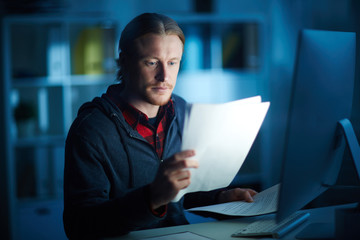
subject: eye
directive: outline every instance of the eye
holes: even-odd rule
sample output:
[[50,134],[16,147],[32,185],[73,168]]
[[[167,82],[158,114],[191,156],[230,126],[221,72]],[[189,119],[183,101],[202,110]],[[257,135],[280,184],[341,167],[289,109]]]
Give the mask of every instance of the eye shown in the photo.
[[171,66],[176,65],[178,63],[175,61],[170,61],[169,64]]
[[148,66],[156,66],[157,65],[157,61],[156,61],[148,60],[150,61],[147,61],[144,63]]

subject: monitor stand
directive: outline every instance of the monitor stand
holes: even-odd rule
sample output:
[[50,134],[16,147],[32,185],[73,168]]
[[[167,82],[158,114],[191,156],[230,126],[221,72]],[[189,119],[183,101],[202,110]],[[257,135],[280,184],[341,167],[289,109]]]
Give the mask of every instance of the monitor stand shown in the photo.
[[360,149],[359,144],[352,126],[351,122],[347,119],[343,119],[339,121],[339,124],[343,131],[345,136],[346,141],[350,151],[353,162],[354,162],[358,177],[359,179],[360,177]]
[[[296,234],[296,239],[353,239],[357,237],[360,239],[360,230],[359,226],[360,220],[360,200],[358,206],[354,208],[347,208],[337,209],[335,212],[335,223],[316,223],[310,224],[306,227],[297,235]],[[347,119],[343,119],[339,121],[339,125],[345,137],[347,145],[350,151],[351,157],[354,163],[359,180],[360,178],[360,148],[354,131],[351,122]]]

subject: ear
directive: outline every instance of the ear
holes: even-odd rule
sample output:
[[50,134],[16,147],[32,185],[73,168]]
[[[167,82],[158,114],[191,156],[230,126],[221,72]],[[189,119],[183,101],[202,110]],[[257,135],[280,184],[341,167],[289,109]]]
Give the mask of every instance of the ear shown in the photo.
[[126,53],[120,52],[119,55],[118,64],[119,62],[120,70],[122,75],[123,81],[126,81],[127,77],[128,78],[130,67],[130,59],[128,55]]

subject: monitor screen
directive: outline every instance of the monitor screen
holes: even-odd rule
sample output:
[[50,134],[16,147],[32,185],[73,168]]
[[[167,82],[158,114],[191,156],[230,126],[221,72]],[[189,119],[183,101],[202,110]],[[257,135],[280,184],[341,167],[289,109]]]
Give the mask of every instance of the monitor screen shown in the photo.
[[297,56],[294,72],[284,151],[281,175],[281,183],[278,206],[277,221],[281,220],[303,207],[327,189],[324,185],[335,183],[340,169],[345,147],[345,140],[342,133],[337,126],[339,121],[345,118],[350,118],[352,107],[355,65],[355,33],[314,30],[303,30],[299,33]]

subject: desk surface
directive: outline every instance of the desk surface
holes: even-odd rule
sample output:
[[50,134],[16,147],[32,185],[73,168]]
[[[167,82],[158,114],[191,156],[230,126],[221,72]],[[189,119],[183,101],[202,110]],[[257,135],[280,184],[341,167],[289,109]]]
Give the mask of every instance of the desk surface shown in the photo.
[[[137,231],[131,232],[127,235],[115,238],[110,238],[113,240],[137,240],[146,238],[163,236],[169,234],[185,232],[189,232],[213,239],[225,240],[244,239],[255,239],[253,238],[237,238],[231,237],[231,234],[244,227],[248,224],[256,220],[259,217],[242,217],[234,219],[193,224],[171,227],[154,229]],[[294,230],[283,237],[282,239],[295,239],[295,236],[308,225],[314,223],[325,223],[334,224],[335,220],[334,214],[336,208],[344,208],[355,207],[355,204],[348,204],[346,205],[334,206],[304,210],[301,212],[309,212],[310,216],[307,221],[299,226]],[[273,239],[271,238],[261,238],[264,239]]]

